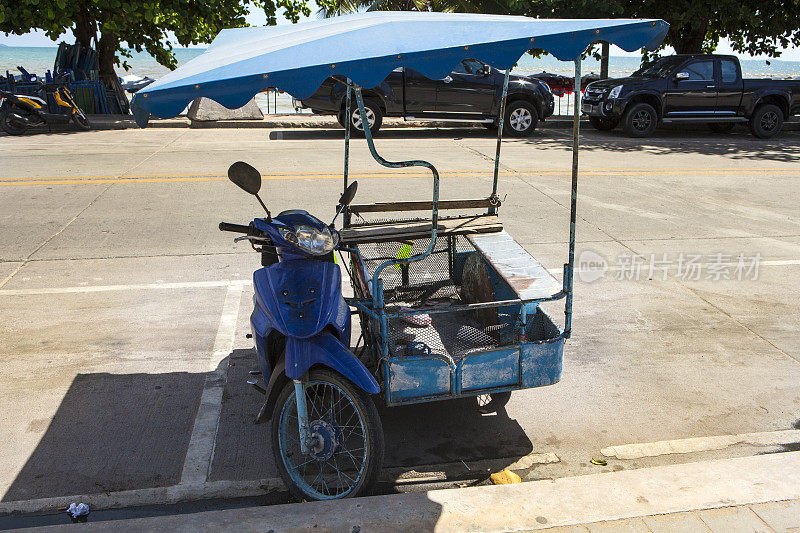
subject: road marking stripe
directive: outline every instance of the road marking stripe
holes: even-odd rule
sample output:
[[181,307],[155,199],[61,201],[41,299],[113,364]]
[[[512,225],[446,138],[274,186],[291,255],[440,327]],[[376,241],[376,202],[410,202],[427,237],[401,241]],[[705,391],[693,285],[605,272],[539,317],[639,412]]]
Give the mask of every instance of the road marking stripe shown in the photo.
[[[134,182],[147,183],[226,181],[225,174],[213,173],[199,173],[197,174],[80,176],[48,177],[0,177],[0,186],[87,184],[118,183],[130,183]],[[669,169],[665,170],[641,169],[594,169],[580,171],[583,176],[609,176],[618,175],[623,176],[691,174],[736,175],[749,175],[778,174],[790,176],[800,174],[797,170],[769,169]],[[341,179],[341,173],[276,173],[262,176],[264,180],[323,179]],[[370,172],[350,173],[353,177],[368,178],[402,177],[409,178],[428,178],[431,174],[425,173],[397,171],[398,172]],[[487,177],[491,174],[487,171],[458,170],[440,172],[441,177]],[[500,170],[505,174],[513,172],[543,174],[568,174],[570,169],[532,169]]]
[[603,448],[601,452],[604,456],[628,460],[672,454],[681,454],[717,450],[740,444],[747,444],[755,446],[776,446],[800,443],[800,430],[781,430],[776,431],[692,438],[644,443],[620,445]]
[[223,394],[227,379],[228,363],[227,359],[233,348],[244,284],[230,284],[226,294],[210,363],[189,443],[180,480],[181,484],[203,483],[207,481],[213,458],[222,405]]

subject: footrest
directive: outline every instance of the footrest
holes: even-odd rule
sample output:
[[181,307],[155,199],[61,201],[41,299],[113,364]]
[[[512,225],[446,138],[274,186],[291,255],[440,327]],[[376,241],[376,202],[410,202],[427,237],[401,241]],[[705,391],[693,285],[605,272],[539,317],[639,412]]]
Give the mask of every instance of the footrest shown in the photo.
[[557,280],[533,257],[504,230],[493,233],[467,235],[467,239],[484,258],[491,267],[500,275],[519,298],[523,300],[533,300],[549,298],[560,292],[563,285]]

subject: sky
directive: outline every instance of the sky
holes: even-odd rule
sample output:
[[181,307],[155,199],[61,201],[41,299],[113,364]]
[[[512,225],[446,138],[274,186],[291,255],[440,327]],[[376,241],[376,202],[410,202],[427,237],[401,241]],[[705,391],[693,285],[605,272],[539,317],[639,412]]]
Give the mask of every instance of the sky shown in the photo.
[[[24,35],[7,35],[0,32],[0,44],[11,46],[56,46],[55,42],[46,37],[42,31],[35,31]],[[766,56],[752,56],[735,52],[731,48],[728,40],[721,40],[715,53],[736,55],[743,59],[754,58],[766,58]],[[777,59],[791,61],[800,61],[800,48],[782,49],[782,55]],[[263,12],[254,12],[247,16],[248,23],[252,25],[262,25],[266,23],[266,18]],[[621,56],[640,57],[639,51],[627,52],[617,47],[612,45],[610,56]],[[65,34],[63,40],[74,42],[72,34]],[[288,24],[289,22],[279,15],[278,24]],[[313,12],[310,18],[316,18],[317,14]],[[672,53],[672,49],[667,48],[667,53]]]

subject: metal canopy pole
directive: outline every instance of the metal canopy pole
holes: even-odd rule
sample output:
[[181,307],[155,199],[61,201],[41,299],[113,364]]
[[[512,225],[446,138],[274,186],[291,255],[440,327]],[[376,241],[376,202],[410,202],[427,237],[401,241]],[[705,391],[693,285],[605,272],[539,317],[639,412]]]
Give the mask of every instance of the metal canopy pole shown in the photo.
[[569,254],[569,259],[564,269],[563,289],[566,294],[565,313],[565,321],[564,338],[570,338],[571,332],[573,293],[574,260],[577,190],[579,155],[579,144],[581,85],[581,58],[575,59],[574,98],[573,127],[572,166],[570,221]]
[[[500,154],[504,125],[504,119],[509,79],[510,67],[505,73],[501,100],[499,112],[498,129],[494,169],[493,184],[491,199],[497,199]],[[497,210],[497,207],[493,205],[489,210],[490,214],[496,214]]]
[[[345,127],[344,165],[343,170],[344,183],[343,192],[347,189],[349,177],[349,151],[351,128],[351,115],[352,111],[351,104],[351,88],[349,84],[346,85],[346,106],[344,118],[346,122]],[[351,223],[351,214],[349,206],[345,206],[344,211],[343,223],[346,228]]]

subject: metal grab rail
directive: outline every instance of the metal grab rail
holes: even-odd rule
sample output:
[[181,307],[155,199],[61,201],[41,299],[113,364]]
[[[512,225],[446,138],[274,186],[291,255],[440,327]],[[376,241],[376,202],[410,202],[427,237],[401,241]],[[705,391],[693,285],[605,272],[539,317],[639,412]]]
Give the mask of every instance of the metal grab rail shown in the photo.
[[362,120],[363,129],[371,155],[381,165],[390,168],[402,168],[415,166],[427,168],[431,170],[433,177],[432,217],[431,240],[427,249],[419,254],[404,258],[390,259],[378,266],[372,276],[373,301],[376,308],[382,308],[382,283],[379,276],[382,270],[392,265],[405,264],[422,260],[429,256],[433,250],[436,242],[438,219],[439,177],[438,171],[431,163],[421,160],[412,160],[395,162],[389,161],[378,154],[373,141],[360,87],[348,80],[348,85],[352,84],[355,92],[356,100]]

